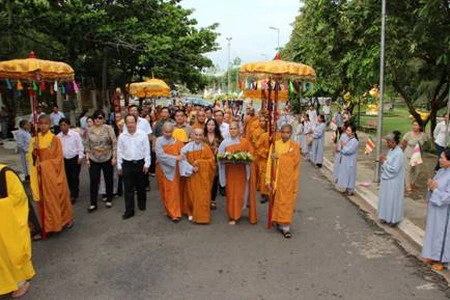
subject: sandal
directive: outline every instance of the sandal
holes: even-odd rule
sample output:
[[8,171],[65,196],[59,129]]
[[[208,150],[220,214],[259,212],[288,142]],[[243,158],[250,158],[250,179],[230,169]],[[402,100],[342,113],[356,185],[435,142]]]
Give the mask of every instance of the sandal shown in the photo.
[[284,237],[284,238],[288,239],[292,237],[292,235],[290,231],[283,231],[282,234]]
[[87,208],[88,213],[92,213],[93,211],[97,210],[97,206],[95,205],[90,205],[88,209]]
[[432,269],[436,270],[437,271],[442,271],[446,268],[445,267],[444,265],[440,263],[437,263],[432,265]]
[[41,234],[37,234],[33,236],[32,239],[34,241],[38,241],[42,240],[42,238]]
[[112,206],[112,202],[110,201],[106,201],[105,204],[106,209],[107,208],[111,208]]
[[227,223],[230,225],[236,225],[236,221],[235,220],[231,220]]
[[215,201],[211,201],[210,205],[210,209],[212,210],[216,210],[217,208]]
[[170,220],[172,221],[172,222],[176,224],[177,223],[181,220],[178,218],[174,218]]
[[71,229],[73,227],[74,223],[73,221],[69,221],[64,227],[67,229]]
[[24,295],[28,292],[30,286],[30,282],[27,281],[21,285],[18,290],[14,291],[11,295],[12,298],[18,298]]

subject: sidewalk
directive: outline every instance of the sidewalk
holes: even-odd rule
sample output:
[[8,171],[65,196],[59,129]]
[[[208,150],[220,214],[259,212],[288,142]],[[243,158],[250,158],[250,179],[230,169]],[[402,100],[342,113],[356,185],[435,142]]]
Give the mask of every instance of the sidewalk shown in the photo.
[[[14,147],[12,147],[13,143],[10,142],[13,140],[0,140],[0,164],[4,164],[14,170],[18,173],[22,180],[24,180],[25,175],[23,173],[22,165],[21,165],[19,153],[15,153]],[[14,144],[15,146],[15,141]]]
[[[435,155],[429,154],[425,154],[423,157],[424,162],[421,173],[418,180],[418,189],[413,191],[413,193],[405,197],[405,220],[399,225],[399,229],[405,233],[417,246],[422,247],[427,209],[425,198],[427,192],[426,179],[434,175],[434,167],[437,159]],[[368,136],[365,132],[358,132],[359,141],[359,146],[357,176],[356,188],[355,192],[367,202],[370,206],[376,210],[378,201],[379,185],[374,182],[374,171],[376,166],[375,161],[375,151],[368,155],[364,154],[364,151]],[[332,171],[334,160],[334,145],[331,141],[331,132],[326,132],[325,159],[325,167]],[[382,153],[386,153],[388,148],[383,144]]]

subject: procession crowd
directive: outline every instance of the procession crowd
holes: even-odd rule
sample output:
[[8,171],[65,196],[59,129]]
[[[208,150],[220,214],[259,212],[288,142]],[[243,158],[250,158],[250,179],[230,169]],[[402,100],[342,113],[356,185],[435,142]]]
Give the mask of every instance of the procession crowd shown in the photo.
[[[39,221],[19,179],[13,170],[0,165],[0,198],[9,198],[12,203],[0,202],[1,225],[17,224],[15,231],[0,232],[10,245],[24,245],[21,250],[13,249],[10,254],[31,256],[30,228],[33,241],[42,238],[43,234],[57,232],[74,225],[72,205],[79,202],[79,179],[81,167],[86,164],[89,174],[89,200],[87,212],[92,214],[99,209],[98,199],[103,200],[105,208],[112,208],[114,196],[123,196],[125,209],[122,218],[126,220],[135,216],[136,210],[145,211],[151,176],[156,178],[165,216],[176,224],[185,216],[190,223],[210,224],[212,211],[216,209],[216,199],[219,192],[226,197],[225,210],[230,225],[236,225],[245,215],[251,225],[258,222],[256,201],[258,191],[261,203],[269,205],[269,223],[286,238],[292,238],[291,227],[297,195],[301,157],[321,169],[323,162],[326,129],[331,128],[335,145],[335,160],[333,173],[338,190],[351,196],[355,188],[359,139],[348,113],[337,111],[332,117],[330,106],[325,104],[320,115],[313,105],[301,115],[293,115],[287,105],[275,123],[270,122],[267,111],[261,110],[257,113],[251,105],[244,109],[237,104],[201,108],[180,104],[166,107],[143,105],[140,111],[136,105],[130,105],[124,114],[118,106],[108,116],[100,109],[89,116],[85,111],[79,119],[79,128],[74,128],[55,105],[50,115],[39,112],[38,134],[32,137],[30,133],[31,122],[23,120],[16,136],[25,174],[29,180],[33,199],[39,203]],[[381,165],[381,179],[378,215],[382,221],[394,226],[403,219],[404,171],[411,173],[406,182],[406,191],[414,188],[415,166],[404,167],[412,155],[409,149],[424,140],[413,123],[413,131],[400,138],[400,132],[395,132],[385,137],[389,150],[388,154],[379,158]],[[437,266],[450,260],[450,252],[446,246],[450,196],[448,187],[450,182],[450,150],[443,148],[439,163],[441,168],[428,184],[430,191],[427,227],[423,257]],[[22,296],[29,287],[29,279],[35,274],[29,256],[18,269],[9,262],[0,261],[9,272],[7,285],[0,285],[0,295],[13,291],[13,296]]]

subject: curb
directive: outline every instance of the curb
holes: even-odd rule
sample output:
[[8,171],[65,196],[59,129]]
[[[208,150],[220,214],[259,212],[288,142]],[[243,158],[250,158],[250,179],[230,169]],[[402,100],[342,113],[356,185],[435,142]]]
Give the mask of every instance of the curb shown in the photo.
[[[399,231],[409,239],[415,244],[415,246],[419,247],[419,252],[423,246],[424,230],[419,227],[412,222],[408,219],[404,218],[402,222],[398,226]],[[361,198],[373,209],[375,213],[377,212],[378,200],[378,195],[366,189],[361,188],[356,182],[355,193]],[[324,156],[324,162],[323,166],[332,173],[334,164],[328,159]],[[349,199],[354,202],[350,197]]]

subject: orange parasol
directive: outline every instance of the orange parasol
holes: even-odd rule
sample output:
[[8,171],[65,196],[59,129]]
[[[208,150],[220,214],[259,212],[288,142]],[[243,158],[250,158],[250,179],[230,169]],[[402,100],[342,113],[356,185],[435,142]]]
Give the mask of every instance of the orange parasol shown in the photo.
[[[274,60],[261,62],[253,62],[244,64],[240,67],[239,74],[245,79],[250,79],[254,80],[263,79],[268,79],[266,88],[262,88],[260,94],[263,101],[263,108],[265,100],[267,100],[267,107],[269,123],[270,145],[271,147],[273,143],[275,130],[272,125],[277,125],[278,109],[278,104],[279,98],[284,98],[283,90],[281,88],[281,83],[284,81],[303,81],[314,82],[316,79],[316,73],[313,68],[304,64],[280,60],[278,53]],[[271,192],[269,204],[268,219],[268,227],[270,230],[272,223],[272,210],[274,198],[274,194]],[[275,159],[272,164],[271,176],[271,185],[273,182],[275,177],[276,163]],[[273,93],[273,100],[272,97],[272,91]]]
[[75,72],[71,66],[65,63],[61,62],[47,60],[37,59],[34,52],[30,52],[27,59],[16,59],[0,62],[0,78],[9,79],[27,80],[32,81],[38,80],[43,81],[53,81],[57,80],[68,81],[73,81]]
[[[23,80],[32,82],[53,81],[73,81],[75,72],[72,67],[65,63],[61,62],[37,59],[35,54],[32,50],[26,59],[17,59],[0,62],[0,79],[8,79]],[[46,239],[44,201],[42,187],[40,178],[41,178],[40,168],[37,168],[38,170],[39,192],[41,196],[40,206],[42,229],[42,238]],[[36,148],[39,144],[37,130],[37,99],[36,94],[30,89],[30,95],[32,103],[33,117],[36,139]],[[39,151],[37,151],[37,165],[39,162]]]
[[150,97],[156,97],[161,96],[166,97],[170,96],[170,88],[163,80],[159,79],[151,78],[153,79],[148,79],[142,82],[137,82],[129,84],[129,93],[134,96],[141,98]]

